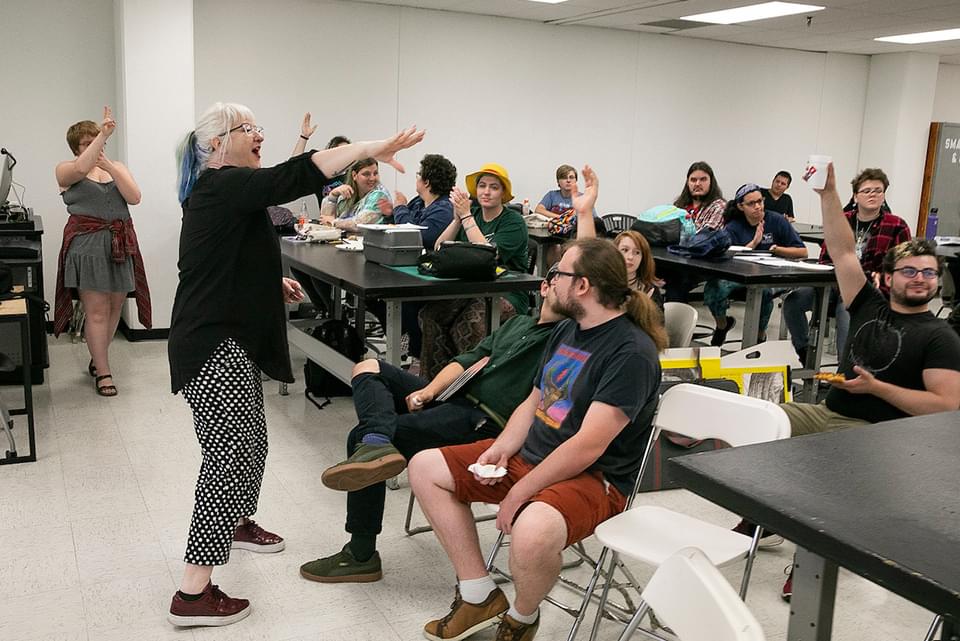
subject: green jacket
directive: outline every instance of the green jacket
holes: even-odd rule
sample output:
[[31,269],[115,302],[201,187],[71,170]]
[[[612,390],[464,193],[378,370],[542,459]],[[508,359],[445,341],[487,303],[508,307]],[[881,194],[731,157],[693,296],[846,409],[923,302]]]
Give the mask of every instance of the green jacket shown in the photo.
[[536,319],[525,315],[519,315],[509,319],[506,323],[484,339],[472,350],[457,356],[452,360],[466,369],[485,356],[489,356],[490,360],[480,373],[462,390],[502,427],[515,409],[529,394],[533,386],[533,380],[541,365],[544,347],[557,322],[538,323]]
[[[504,206],[500,215],[490,222],[484,221],[481,208],[477,205],[471,205],[471,212],[479,229],[489,242],[497,247],[498,255],[498,264],[514,272],[526,273],[528,264],[528,231],[522,216],[517,212]],[[529,300],[527,292],[512,292],[504,296],[513,306],[519,315],[527,314],[529,310]],[[456,237],[456,241],[469,242],[465,232],[461,227]]]

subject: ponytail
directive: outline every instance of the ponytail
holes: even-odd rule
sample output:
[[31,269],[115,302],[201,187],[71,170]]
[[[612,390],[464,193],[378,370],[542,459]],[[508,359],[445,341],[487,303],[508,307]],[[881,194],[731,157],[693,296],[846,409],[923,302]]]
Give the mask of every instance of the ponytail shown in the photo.
[[177,148],[178,178],[178,198],[181,205],[187,200],[199,175],[201,167],[200,152],[195,131],[191,131]]
[[628,288],[626,294],[624,306],[627,314],[635,324],[650,336],[659,352],[667,348],[669,343],[662,315],[658,307],[646,293],[638,289]]

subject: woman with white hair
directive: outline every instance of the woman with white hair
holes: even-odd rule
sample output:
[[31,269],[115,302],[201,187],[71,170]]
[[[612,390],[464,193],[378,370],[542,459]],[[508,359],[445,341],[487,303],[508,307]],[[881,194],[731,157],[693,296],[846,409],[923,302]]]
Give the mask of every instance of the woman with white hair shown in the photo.
[[173,393],[181,392],[190,406],[203,456],[195,497],[195,505],[184,558],[186,566],[180,588],[173,598],[168,619],[177,626],[228,625],[250,614],[249,600],[230,598],[209,581],[214,566],[227,563],[231,547],[260,552],[278,552],[284,548],[284,539],[261,528],[249,518],[256,510],[267,451],[266,428],[260,371],[280,381],[293,382],[286,336],[284,303],[302,300],[303,293],[297,281],[282,277],[280,247],[265,208],[321,191],[327,181],[359,158],[372,156],[403,171],[393,154],[418,143],[424,134],[411,128],[382,141],[359,143],[301,154],[271,168],[261,168],[261,149],[265,134],[248,108],[238,104],[216,103],[199,118],[196,129],[181,144],[179,196],[183,210],[179,258],[179,283],[174,303],[168,346]]

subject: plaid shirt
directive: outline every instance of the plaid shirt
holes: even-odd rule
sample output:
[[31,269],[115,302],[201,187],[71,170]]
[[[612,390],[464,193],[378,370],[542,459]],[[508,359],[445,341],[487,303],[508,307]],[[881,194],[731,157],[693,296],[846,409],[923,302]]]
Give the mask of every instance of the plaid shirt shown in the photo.
[[720,198],[698,209],[694,208],[692,204],[686,207],[686,211],[692,216],[696,229],[698,232],[705,228],[714,229],[719,229],[723,227],[725,222],[723,216],[726,205],[726,201]]
[[[906,222],[900,217],[888,212],[884,212],[870,223],[866,230],[866,242],[860,259],[861,265],[869,280],[873,272],[882,272],[882,260],[888,250],[903,242],[910,240],[911,232]],[[855,208],[845,214],[852,230],[856,233],[857,212]],[[819,262],[825,264],[832,264],[825,243],[821,249]]]

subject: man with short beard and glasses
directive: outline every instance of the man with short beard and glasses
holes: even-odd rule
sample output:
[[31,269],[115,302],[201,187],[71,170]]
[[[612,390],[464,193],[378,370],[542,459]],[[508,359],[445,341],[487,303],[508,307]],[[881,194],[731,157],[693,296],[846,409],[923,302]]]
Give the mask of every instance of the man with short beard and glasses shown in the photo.
[[889,302],[868,282],[857,256],[854,235],[842,212],[832,164],[825,187],[820,193],[826,246],[834,262],[841,297],[851,315],[850,330],[838,372],[846,379],[833,383],[824,402],[817,405],[794,403],[781,405],[790,419],[792,436],[924,414],[955,410],[960,406],[960,337],[942,320],[935,317],[928,309],[928,303],[938,293],[938,280],[942,267],[933,244],[926,240],[914,239],[897,245],[888,251],[882,263],[882,280],[889,288]]

